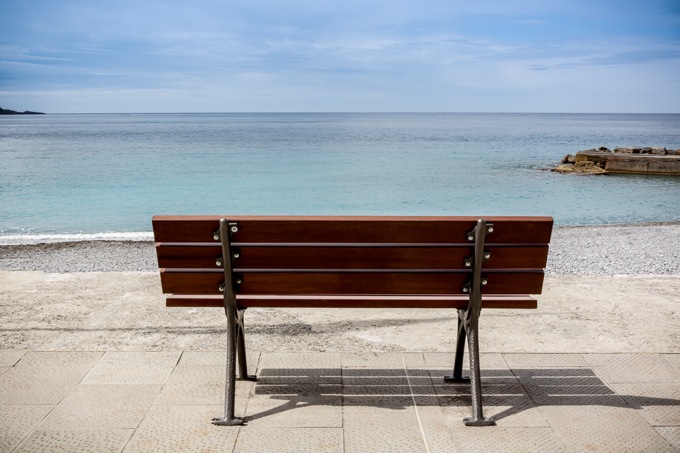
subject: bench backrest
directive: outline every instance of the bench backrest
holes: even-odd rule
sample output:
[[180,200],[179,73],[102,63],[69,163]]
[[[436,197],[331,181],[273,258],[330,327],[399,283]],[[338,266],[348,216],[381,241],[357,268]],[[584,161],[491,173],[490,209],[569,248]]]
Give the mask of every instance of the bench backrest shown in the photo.
[[[302,299],[312,300],[324,296],[395,296],[396,300],[403,296],[458,296],[463,301],[465,284],[472,272],[469,261],[475,247],[469,236],[477,221],[478,217],[451,217],[223,216],[154,216],[153,224],[163,292],[187,297],[168,297],[168,305],[187,305],[186,301],[193,299],[197,305],[220,305],[220,288],[224,283],[222,248],[217,232],[220,219],[225,218],[236,227],[230,238],[231,244],[234,290],[242,305],[261,296],[280,296],[281,300]],[[487,236],[484,249],[491,256],[483,263],[484,295],[537,294],[541,293],[553,220],[549,217],[485,217],[494,227]],[[367,297],[366,306],[389,306],[389,302],[380,302]],[[272,301],[270,305],[286,305]]]

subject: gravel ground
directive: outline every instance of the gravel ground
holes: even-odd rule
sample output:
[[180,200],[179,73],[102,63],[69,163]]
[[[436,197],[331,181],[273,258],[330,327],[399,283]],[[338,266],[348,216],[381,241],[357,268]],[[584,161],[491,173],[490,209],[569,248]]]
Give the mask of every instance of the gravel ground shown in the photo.
[[[676,275],[680,274],[680,222],[665,224],[648,224],[613,226],[557,227],[554,231],[550,246],[551,248],[546,273],[551,274],[576,275]],[[26,245],[10,245],[0,246],[0,270],[39,271],[53,273],[126,271],[157,271],[157,266],[153,242],[135,242],[93,241]]]

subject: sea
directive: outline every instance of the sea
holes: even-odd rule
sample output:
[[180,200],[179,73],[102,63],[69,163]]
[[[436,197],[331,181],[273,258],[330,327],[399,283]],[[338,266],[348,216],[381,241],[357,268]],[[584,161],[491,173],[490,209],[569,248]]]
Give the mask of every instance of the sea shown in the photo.
[[0,116],[0,244],[88,240],[150,240],[151,217],[156,214],[435,215],[552,215],[559,226],[680,221],[680,177],[635,175],[575,176],[546,171],[569,153],[598,147],[657,146],[680,149],[680,114],[398,113],[185,113],[179,114],[60,114]]

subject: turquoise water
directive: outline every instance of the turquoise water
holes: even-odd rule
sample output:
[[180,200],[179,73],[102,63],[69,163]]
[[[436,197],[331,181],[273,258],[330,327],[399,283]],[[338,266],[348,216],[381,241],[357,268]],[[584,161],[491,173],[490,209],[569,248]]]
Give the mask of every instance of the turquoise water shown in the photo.
[[0,238],[29,241],[35,236],[116,233],[132,237],[151,230],[150,219],[153,214],[282,214],[553,215],[558,224],[598,224],[680,220],[680,177],[622,176],[589,177],[560,175],[538,169],[556,164],[566,153],[599,146],[661,146],[680,149],[680,114],[283,114],[159,114],[0,116]]

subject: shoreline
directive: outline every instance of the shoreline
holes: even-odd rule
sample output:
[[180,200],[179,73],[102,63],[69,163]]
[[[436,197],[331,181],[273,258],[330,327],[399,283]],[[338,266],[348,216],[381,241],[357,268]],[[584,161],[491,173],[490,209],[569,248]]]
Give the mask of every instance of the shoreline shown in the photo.
[[[76,233],[47,233],[25,234],[0,234],[0,247],[13,246],[20,246],[69,243],[94,242],[119,242],[123,243],[132,242],[153,242],[153,231],[140,231],[138,232],[109,232],[87,233],[80,232]],[[610,228],[623,227],[673,226],[680,225],[680,219],[678,220],[635,222],[627,223],[595,224],[554,224],[554,230],[569,229]]]
[[[570,275],[680,275],[680,221],[674,222],[655,222],[615,225],[558,226],[554,229],[550,245],[550,251],[546,273]],[[29,244],[0,245],[0,270],[19,271],[40,271],[50,273],[94,272],[158,272],[153,240],[86,240]]]

